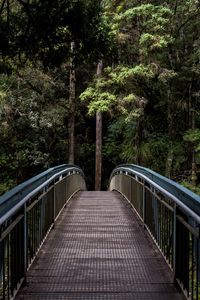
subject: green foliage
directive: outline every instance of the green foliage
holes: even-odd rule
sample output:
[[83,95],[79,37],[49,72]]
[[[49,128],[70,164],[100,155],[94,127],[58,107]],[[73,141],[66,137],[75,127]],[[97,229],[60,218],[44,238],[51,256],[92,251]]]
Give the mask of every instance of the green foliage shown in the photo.
[[155,35],[157,34],[153,35],[148,33],[143,33],[145,34],[142,34],[139,42],[142,47],[141,51],[141,55],[142,54],[148,55],[148,51],[154,51],[165,48],[167,47],[170,41],[170,37],[168,36],[163,37],[165,36]]
[[187,142],[194,145],[194,150],[196,153],[196,160],[197,158],[199,165],[200,163],[200,129],[196,128],[198,129],[190,129],[183,135],[183,139]]
[[[119,163],[126,162],[142,164],[164,174],[168,174],[174,179],[190,178],[193,156],[197,173],[197,193],[199,188],[200,142],[200,119],[199,115],[200,105],[200,29],[199,24],[200,18],[198,1],[193,0],[179,1],[158,1],[116,0],[41,1],[36,0],[27,2],[19,1],[13,2],[8,11],[6,5],[2,6],[2,12],[0,22],[0,152],[0,193],[51,165],[66,162],[67,152],[67,121],[70,114],[68,100],[69,92],[70,42],[75,41],[76,95],[82,101],[76,103],[76,161],[89,175],[89,186],[93,189],[95,137],[94,115],[98,110],[103,113],[103,176],[108,177],[112,168]],[[98,59],[103,59],[104,69],[101,76],[94,76]],[[168,157],[172,160],[166,172]]]
[[32,175],[39,170],[48,167],[52,162],[52,158],[56,153],[56,149],[59,144],[59,138],[64,138],[63,130],[67,108],[64,104],[64,98],[57,95],[55,89],[55,85],[59,83],[52,78],[51,74],[45,74],[38,68],[31,68],[27,66],[27,69],[19,70],[20,76],[14,75],[10,76],[6,75],[0,75],[0,87],[4,94],[3,101],[0,102],[0,137],[1,141],[0,150],[0,169],[1,193],[5,192],[7,188],[24,180]]
[[200,129],[192,129],[188,130],[184,135],[183,138],[185,141],[194,143],[195,142],[200,143]]
[[130,43],[138,49],[134,53],[140,56],[144,62],[145,59],[153,58],[158,57],[158,51],[162,53],[168,46],[173,40],[173,39],[168,28],[171,18],[172,14],[172,10],[166,4],[160,5],[153,4],[148,3],[150,4],[133,5],[133,7],[127,9],[119,15],[119,25],[118,29],[119,39],[122,43],[126,42]]
[[166,84],[167,84],[172,81],[172,80],[176,78],[177,74],[174,70],[170,70],[163,68],[160,73],[158,79],[159,77],[160,82]]
[[138,81],[143,80],[149,81],[155,76],[153,69],[151,65],[147,66],[141,64],[132,68],[123,66],[119,66],[114,69],[110,68],[109,67],[105,69],[105,74],[99,78],[95,78],[93,83],[91,87],[88,87],[80,96],[80,100],[88,102],[88,111],[90,115],[94,115],[98,111],[104,112],[109,111],[117,111],[125,116],[126,121],[136,118],[140,117],[142,115],[143,111],[146,101],[143,95],[139,95],[135,94],[139,91]]
[[155,136],[154,138],[150,139],[145,143],[142,144],[141,148],[141,152],[143,160],[143,164],[162,174],[164,174],[165,170],[165,163],[167,155],[168,149],[168,141],[166,136]]
[[108,127],[108,131],[106,137],[104,137],[103,149],[103,153],[104,157],[107,157],[108,161],[112,163],[113,167],[123,162],[132,162],[135,153],[133,148],[131,144],[132,142],[132,136],[134,128],[135,127],[133,122],[128,122],[127,125],[124,121],[124,119],[121,115],[117,120],[113,120],[109,125]]
[[162,23],[162,24],[166,22],[165,16],[170,16],[171,14],[171,10],[168,8],[160,5],[148,4],[143,4],[126,10],[123,16],[128,18],[131,19],[136,16],[148,17],[149,18],[150,16],[150,20],[148,20],[148,22],[153,21],[157,23]]
[[187,188],[197,194],[200,195],[200,185],[194,187],[190,182],[186,181],[181,181],[180,183]]

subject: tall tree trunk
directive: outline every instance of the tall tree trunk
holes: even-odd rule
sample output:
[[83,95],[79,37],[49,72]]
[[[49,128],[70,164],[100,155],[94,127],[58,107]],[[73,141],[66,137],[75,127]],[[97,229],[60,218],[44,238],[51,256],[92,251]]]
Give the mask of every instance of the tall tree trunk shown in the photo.
[[175,131],[174,124],[173,109],[174,109],[173,105],[173,101],[170,90],[170,86],[169,85],[168,96],[168,133],[170,141],[169,144],[168,152],[166,161],[165,176],[169,178],[171,178],[172,168],[174,155],[173,146],[173,142],[175,138]]
[[[194,142],[192,146],[192,162],[191,179],[192,185],[195,187],[197,183],[197,175],[196,158],[195,151],[196,143]],[[194,108],[191,112],[191,119],[192,129],[195,129],[196,127],[195,116],[195,112]]]
[[[188,91],[188,127],[192,129],[193,131],[196,127],[195,116],[195,108],[196,104],[194,100],[194,98],[192,98],[192,83],[190,83]],[[196,157],[195,152],[196,142],[192,142],[191,149],[190,148],[191,162],[190,160],[191,166],[191,182],[193,186],[196,186],[197,180],[197,174],[196,169],[197,171],[196,162]]]
[[73,42],[71,42],[71,58],[70,69],[69,88],[69,111],[68,130],[68,145],[69,143],[68,152],[69,154],[68,159],[68,163],[70,164],[74,164],[74,158],[75,138],[75,92],[75,83],[76,79],[75,68],[75,62],[74,64],[75,56],[75,43]]
[[169,178],[171,177],[171,174],[172,166],[174,155],[172,147],[172,145],[170,145],[170,149],[169,147],[166,163],[165,176]]
[[135,150],[136,148],[135,156],[135,160],[136,164],[140,165],[142,163],[141,150],[141,146],[143,130],[142,125],[143,119],[139,120],[138,121],[135,137]]
[[[95,171],[95,190],[97,191],[101,190],[101,183],[102,165],[102,114],[101,112],[97,112],[96,115],[96,144]],[[101,59],[98,64],[97,67],[97,76],[100,76],[102,73],[103,64]]]

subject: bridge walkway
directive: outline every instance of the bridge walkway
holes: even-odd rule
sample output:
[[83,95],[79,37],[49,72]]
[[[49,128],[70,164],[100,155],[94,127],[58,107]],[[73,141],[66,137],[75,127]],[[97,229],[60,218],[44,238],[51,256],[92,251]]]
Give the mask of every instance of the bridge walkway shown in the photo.
[[16,297],[17,300],[80,300],[128,300],[132,299],[136,300],[181,300],[185,299],[181,292],[174,286],[172,273],[147,231],[144,230],[142,224],[135,213],[131,210],[128,202],[122,200],[120,195],[114,192],[79,192],[63,211],[55,224],[55,228],[51,231],[27,274],[27,284],[22,287]]

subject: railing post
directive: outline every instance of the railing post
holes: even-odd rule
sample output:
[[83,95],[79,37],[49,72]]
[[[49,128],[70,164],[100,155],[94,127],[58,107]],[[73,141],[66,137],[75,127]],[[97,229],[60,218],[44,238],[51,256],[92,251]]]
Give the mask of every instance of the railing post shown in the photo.
[[27,251],[28,253],[27,244],[28,232],[27,213],[27,205],[25,202],[24,207],[24,281],[26,284],[26,279],[27,263]]
[[158,205],[157,200],[155,194],[156,196],[156,191],[155,187],[152,187],[152,191],[153,195],[152,199],[153,203],[152,202],[153,206],[152,204],[153,210],[153,214],[152,218],[153,216],[154,226],[154,234],[157,241],[158,243],[159,235],[159,224],[158,219],[159,221],[158,216]]
[[143,222],[145,228],[146,214],[146,204],[145,189],[145,181],[143,181],[143,200],[142,198],[143,204]]
[[176,230],[177,232],[176,227],[176,203],[174,203],[174,207],[173,222],[173,264],[174,278],[174,282],[176,278]]
[[56,214],[55,216],[56,212],[56,208],[55,205],[56,205],[55,201],[56,199],[55,184],[55,178],[54,181],[54,185],[53,190],[54,188],[53,193],[53,223],[55,222]]

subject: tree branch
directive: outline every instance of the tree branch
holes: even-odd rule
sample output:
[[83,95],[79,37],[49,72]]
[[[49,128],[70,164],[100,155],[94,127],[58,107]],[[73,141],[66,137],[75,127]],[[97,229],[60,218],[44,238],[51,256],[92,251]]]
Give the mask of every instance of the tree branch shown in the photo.
[[0,10],[0,16],[2,12],[3,11],[6,0],[3,0]]
[[177,30],[176,34],[176,38],[177,37],[180,31],[190,20],[199,15],[199,7],[197,7],[197,13],[196,11],[195,15],[192,15],[185,20],[186,21],[182,23]]
[[22,76],[18,71],[17,74],[17,75],[26,82],[31,89],[36,92],[40,95],[44,94],[42,92],[42,91],[35,86],[28,80]]

